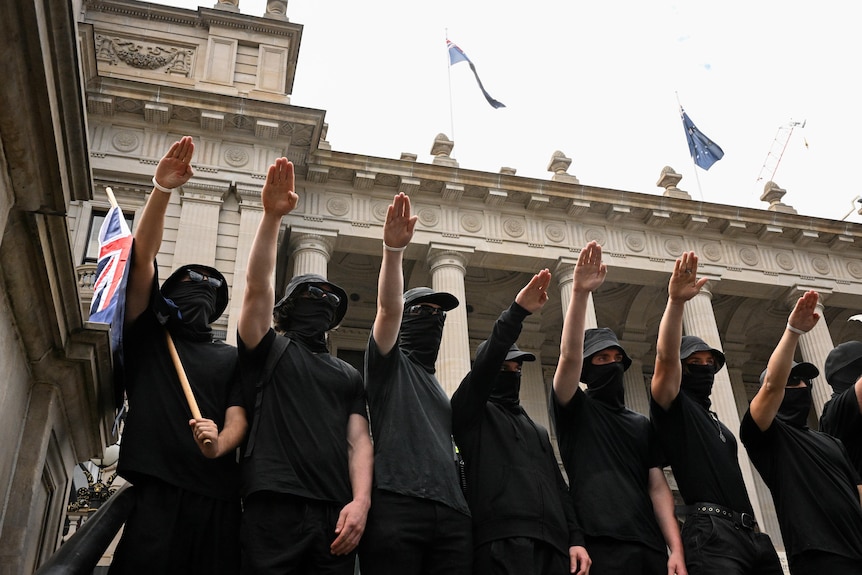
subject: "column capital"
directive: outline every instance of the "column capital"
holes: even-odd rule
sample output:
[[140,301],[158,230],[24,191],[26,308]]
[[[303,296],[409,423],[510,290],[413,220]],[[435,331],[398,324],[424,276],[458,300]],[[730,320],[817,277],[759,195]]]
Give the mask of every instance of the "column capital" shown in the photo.
[[316,230],[292,227],[289,242],[289,248],[294,251],[301,250],[317,250],[325,253],[327,261],[332,254],[337,236],[337,231],[316,229]]
[[249,209],[262,210],[261,190],[260,187],[254,187],[241,184],[236,184],[235,188],[237,196],[239,200],[239,208],[241,212],[244,209]]
[[221,204],[224,200],[230,190],[231,184],[229,183],[212,184],[193,181],[189,181],[181,187],[180,196],[182,202],[189,201],[204,203]]
[[444,244],[432,242],[429,246],[427,254],[427,259],[430,271],[433,273],[439,267],[453,266],[461,269],[462,273],[466,273],[466,268],[469,258],[475,251],[473,247],[448,244]]
[[790,310],[794,308],[799,297],[809,290],[817,291],[819,296],[817,305],[818,311],[822,314],[825,303],[832,294],[832,288],[824,286],[795,284],[788,289],[784,298]]
[[554,268],[553,272],[557,277],[559,282],[563,282],[567,276],[567,281],[571,281],[578,259],[574,257],[563,256],[558,259]]

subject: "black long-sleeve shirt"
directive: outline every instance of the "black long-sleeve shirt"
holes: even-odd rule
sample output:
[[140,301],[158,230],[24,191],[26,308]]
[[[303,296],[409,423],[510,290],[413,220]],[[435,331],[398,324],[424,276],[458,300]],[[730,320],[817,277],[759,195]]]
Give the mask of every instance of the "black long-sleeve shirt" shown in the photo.
[[493,384],[509,349],[519,336],[524,318],[530,313],[514,302],[497,320],[488,342],[477,355],[471,372],[466,375],[452,399],[454,437],[464,457],[467,480],[467,499],[472,513],[474,529],[474,545],[478,546],[493,540],[514,537],[529,537],[545,541],[566,555],[570,546],[584,544],[583,535],[551,445],[547,431],[531,419],[521,407],[508,407],[489,400]]

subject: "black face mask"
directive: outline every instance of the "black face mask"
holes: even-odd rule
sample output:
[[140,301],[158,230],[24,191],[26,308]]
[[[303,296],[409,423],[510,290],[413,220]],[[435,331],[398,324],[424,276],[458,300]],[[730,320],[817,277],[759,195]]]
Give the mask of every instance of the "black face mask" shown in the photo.
[[399,346],[402,352],[413,361],[421,366],[429,373],[435,373],[435,363],[438,355],[445,319],[442,314],[428,315],[409,315],[405,314],[402,319],[401,327],[399,335]]
[[789,425],[799,428],[803,428],[807,427],[807,422],[812,403],[812,395],[810,386],[806,385],[805,387],[793,388],[789,388],[785,389],[785,395],[777,414],[776,417]]
[[322,352],[327,350],[325,335],[334,317],[335,308],[325,299],[296,297],[292,302],[293,306],[289,313],[285,330],[290,336],[304,343],[314,351]]
[[583,381],[587,386],[586,394],[591,398],[615,409],[619,410],[625,408],[624,397],[624,374],[625,368],[622,362],[615,362],[602,365],[596,365],[588,364],[583,367]]
[[179,321],[171,322],[171,331],[181,337],[196,340],[205,340],[211,338],[211,330],[209,324],[209,317],[214,313],[217,296],[216,288],[201,282],[183,281],[174,285],[169,292],[164,294],[165,298],[170,300],[178,309],[177,317]]
[[683,364],[682,373],[681,390],[687,394],[693,400],[708,410],[711,406],[710,396],[714,381],[714,366],[710,365]]
[[519,395],[521,380],[521,373],[510,371],[500,371],[496,376],[493,384],[489,401],[499,404],[513,411],[519,410]]

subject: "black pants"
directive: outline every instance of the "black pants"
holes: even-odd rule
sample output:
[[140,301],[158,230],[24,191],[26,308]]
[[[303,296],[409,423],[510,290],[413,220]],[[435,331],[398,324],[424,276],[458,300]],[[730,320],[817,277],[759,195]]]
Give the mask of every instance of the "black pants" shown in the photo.
[[711,515],[692,514],[688,516],[682,530],[682,534],[686,563],[689,575],[784,575],[779,559],[769,536],[740,526],[735,525],[733,521]]
[[592,561],[589,575],[667,575],[667,565],[668,557],[666,552],[656,550],[638,542],[620,540],[609,537],[596,537],[586,536],[586,548]]
[[471,569],[472,557],[472,525],[469,517],[445,505],[430,500],[406,496],[382,490],[374,490],[365,531],[359,545],[359,562],[362,575],[468,575]]
[[114,554],[109,573],[113,575],[191,574],[210,575],[215,573],[238,574],[240,563],[239,530],[240,520],[240,501],[228,502],[214,499],[187,491],[155,479],[138,481],[134,485],[134,507],[124,527],[121,540]]
[[789,562],[791,575],[826,575],[830,574],[851,575],[862,575],[862,561],[820,551],[807,551],[790,557]]
[[570,558],[551,545],[540,540],[524,537],[514,537],[491,541],[476,548],[474,555],[474,575],[568,575],[570,571]]
[[257,492],[245,499],[241,527],[242,557],[242,575],[353,575],[356,552],[340,556],[333,555],[329,547],[336,537],[335,530],[341,506],[294,496],[269,492]]

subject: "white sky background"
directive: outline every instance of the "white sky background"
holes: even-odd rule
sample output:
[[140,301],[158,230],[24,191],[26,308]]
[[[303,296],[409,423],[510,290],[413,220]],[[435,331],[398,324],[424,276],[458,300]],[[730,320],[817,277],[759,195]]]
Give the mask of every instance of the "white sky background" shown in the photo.
[[[659,1],[490,0],[425,2],[412,0],[288,0],[288,19],[304,26],[292,104],[325,110],[333,150],[390,158],[410,151],[427,163],[434,138],[441,131],[456,142],[452,154],[462,168],[496,172],[503,166],[516,168],[519,176],[549,179],[548,162],[557,149],[573,160],[568,172],[587,185],[659,195],[664,191],[655,185],[665,165],[684,175],[679,185],[696,200],[763,209],[768,205],[758,200],[771,173],[757,181],[780,127],[795,121],[807,124],[794,130],[773,180],[787,192],[782,201],[806,216],[843,219],[862,190],[857,170],[862,129],[860,66],[862,43],[855,3],[825,0],[816,3],[791,0]],[[725,156],[707,171],[693,167],[678,111],[677,96],[696,126],[724,149]],[[488,92],[508,107],[495,111],[484,99],[466,62],[449,68],[445,43],[446,34],[473,61]],[[216,0],[156,0],[160,3],[190,8],[215,6]],[[263,16],[265,0],[240,0],[241,13]],[[858,202],[846,221],[862,222]]]

